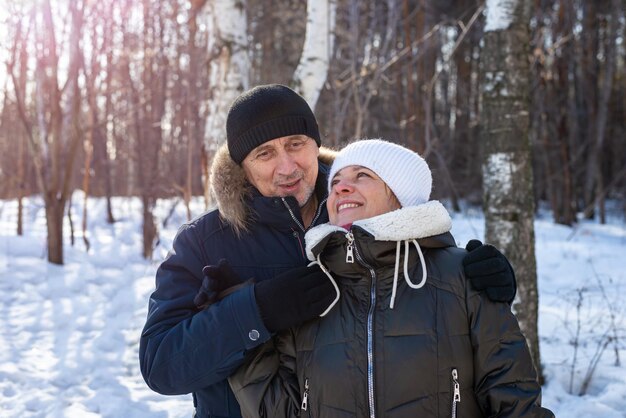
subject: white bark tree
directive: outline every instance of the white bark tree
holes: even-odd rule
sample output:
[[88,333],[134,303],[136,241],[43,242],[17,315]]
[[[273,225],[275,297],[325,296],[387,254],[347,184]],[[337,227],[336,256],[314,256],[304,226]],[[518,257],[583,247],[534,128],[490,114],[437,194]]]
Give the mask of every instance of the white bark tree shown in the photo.
[[307,17],[306,34],[302,54],[298,65],[294,73],[294,83],[296,91],[303,96],[310,106],[314,109],[327,77],[329,66],[334,44],[334,35],[336,4],[336,0],[307,0]]
[[[249,65],[247,33],[246,0],[215,0],[206,2],[204,8],[206,19],[209,29],[210,74],[209,87],[209,98],[206,111],[207,116],[204,145],[210,159],[217,146],[226,141],[226,117],[230,105],[239,94],[248,88],[249,82]],[[204,178],[205,191],[205,201],[208,206],[209,200],[208,180]]]
[[537,328],[538,312],[538,301],[534,229],[534,203],[529,127],[529,80],[530,76],[529,53],[530,38],[528,25],[531,5],[531,0],[487,0],[484,42],[481,54],[482,68],[482,91],[483,107],[481,116],[483,140],[485,144],[483,166],[483,201],[486,224],[486,240],[502,250],[515,268],[518,285],[518,293],[513,306],[529,346],[536,368],[541,380],[541,369]]
[[216,0],[209,2],[208,16],[210,29],[213,35],[209,37],[210,65],[210,97],[207,121],[207,132],[206,137],[208,149],[213,149],[215,145],[224,142],[226,138],[225,132],[226,118],[229,107],[234,99],[242,92],[248,88],[249,80],[249,67],[246,14],[245,9],[245,1],[239,0]]

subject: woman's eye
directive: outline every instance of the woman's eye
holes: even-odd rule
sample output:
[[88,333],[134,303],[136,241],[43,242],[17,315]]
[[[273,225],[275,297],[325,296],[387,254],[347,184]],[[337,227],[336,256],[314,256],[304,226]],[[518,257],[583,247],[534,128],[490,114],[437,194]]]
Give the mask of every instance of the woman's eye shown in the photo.
[[372,178],[371,177],[369,174],[369,173],[364,172],[360,172],[357,174],[357,178],[366,177]]

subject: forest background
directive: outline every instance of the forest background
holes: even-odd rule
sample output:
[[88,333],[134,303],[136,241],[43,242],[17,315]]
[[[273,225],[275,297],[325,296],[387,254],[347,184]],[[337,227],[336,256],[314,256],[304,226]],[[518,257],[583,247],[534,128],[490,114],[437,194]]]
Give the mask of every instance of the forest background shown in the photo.
[[[156,198],[205,195],[210,206],[206,171],[216,147],[224,141],[223,116],[231,100],[245,88],[264,83],[283,83],[298,89],[316,108],[325,146],[338,147],[355,138],[379,137],[401,143],[423,154],[435,172],[433,198],[449,199],[455,211],[461,198],[477,204],[482,200],[482,168],[485,130],[482,106],[484,91],[498,83],[481,73],[481,64],[500,51],[484,49],[486,4],[478,1],[372,0],[311,1],[311,7],[301,0],[176,0],[165,2],[151,0],[1,1],[0,15],[0,199],[16,198],[44,192],[64,204],[76,188],[92,196],[141,196],[145,205],[145,255],[149,257],[158,232],[150,216]],[[623,202],[626,182],[626,59],[624,1],[525,0],[527,7],[529,77],[528,104],[534,199],[551,207],[555,222],[572,225],[577,213],[604,218],[607,197]]]

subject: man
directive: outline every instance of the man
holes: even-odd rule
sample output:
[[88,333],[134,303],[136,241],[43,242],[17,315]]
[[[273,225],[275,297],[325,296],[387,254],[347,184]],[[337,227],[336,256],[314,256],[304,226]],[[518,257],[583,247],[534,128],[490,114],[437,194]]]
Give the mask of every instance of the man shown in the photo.
[[[140,341],[140,360],[143,377],[152,390],[169,395],[192,393],[197,417],[241,417],[240,410],[226,378],[242,363],[245,356],[277,332],[317,317],[328,307],[335,295],[334,289],[318,266],[308,267],[304,246],[304,234],[310,227],[329,221],[325,207],[328,167],[323,161],[332,159],[332,154],[320,150],[321,141],[316,120],[306,101],[289,88],[279,85],[257,86],[238,97],[232,105],[227,118],[227,144],[217,151],[211,169],[211,186],[219,207],[180,227],[173,244],[173,249],[157,271],[156,288],[150,299],[148,316]],[[492,299],[511,300],[514,292],[514,277],[506,259],[491,246],[480,246],[467,256],[466,275],[478,289],[485,288]],[[208,281],[203,279],[203,266],[207,275],[216,276],[226,284],[239,283],[239,278],[255,280],[254,286],[242,286],[208,307],[202,303]]]

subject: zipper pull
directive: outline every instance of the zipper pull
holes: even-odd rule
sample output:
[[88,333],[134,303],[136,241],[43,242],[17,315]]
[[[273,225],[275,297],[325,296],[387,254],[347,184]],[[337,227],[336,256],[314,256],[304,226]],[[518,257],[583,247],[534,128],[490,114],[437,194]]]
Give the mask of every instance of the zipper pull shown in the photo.
[[456,403],[461,401],[460,396],[460,386],[458,382],[458,372],[456,368],[452,369],[452,375],[454,387],[453,400]]
[[308,379],[309,378],[305,379],[305,388],[302,401],[301,408],[302,410],[306,411],[308,407],[308,392],[309,390]]
[[348,241],[346,251],[347,249],[346,259],[346,263],[354,263],[354,237],[351,231],[346,234],[346,237]]

